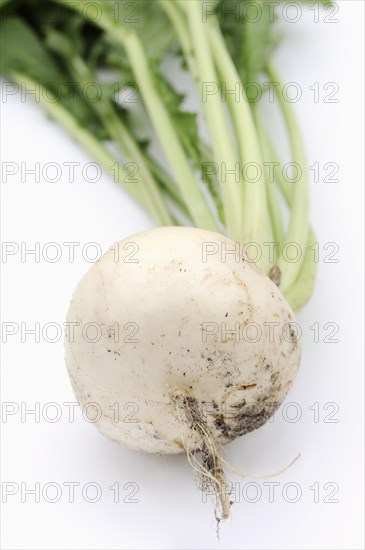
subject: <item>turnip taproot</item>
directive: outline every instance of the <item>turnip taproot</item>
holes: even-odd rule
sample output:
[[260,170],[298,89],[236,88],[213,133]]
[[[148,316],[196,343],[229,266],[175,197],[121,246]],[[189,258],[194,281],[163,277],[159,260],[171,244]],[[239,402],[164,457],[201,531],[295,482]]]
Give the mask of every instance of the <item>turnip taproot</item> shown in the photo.
[[[100,430],[110,438],[129,447],[153,453],[173,453],[203,451],[209,465],[209,456],[217,454],[208,445],[219,446],[262,425],[282,402],[293,381],[299,365],[300,347],[290,328],[294,321],[293,312],[275,284],[226,237],[208,231],[192,228],[167,227],[154,229],[129,238],[107,253],[88,271],[76,288],[68,314],[68,322],[74,326],[72,338],[66,338],[66,362],[76,395],[81,404],[95,403],[100,417],[96,423]],[[217,464],[208,466],[213,477],[217,478]],[[125,256],[130,246],[134,251],[133,255]],[[116,402],[120,409],[116,417]]]

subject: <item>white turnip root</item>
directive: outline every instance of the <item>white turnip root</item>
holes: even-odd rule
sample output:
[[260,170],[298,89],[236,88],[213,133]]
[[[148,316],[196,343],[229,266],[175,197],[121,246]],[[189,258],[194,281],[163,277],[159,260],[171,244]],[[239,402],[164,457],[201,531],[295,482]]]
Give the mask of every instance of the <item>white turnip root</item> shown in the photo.
[[[300,347],[293,330],[294,317],[290,307],[274,283],[247,258],[235,243],[222,235],[195,228],[165,227],[143,232],[119,243],[118,248],[108,252],[88,271],[76,288],[68,314],[68,323],[78,323],[66,339],[66,362],[76,395],[81,405],[95,403],[98,429],[111,439],[134,449],[163,454],[186,452],[196,465],[195,451],[203,451],[200,467],[217,486],[217,492],[226,493],[218,447],[264,424],[282,402],[292,383],[299,365]],[[224,517],[228,516],[228,510],[220,498]]]

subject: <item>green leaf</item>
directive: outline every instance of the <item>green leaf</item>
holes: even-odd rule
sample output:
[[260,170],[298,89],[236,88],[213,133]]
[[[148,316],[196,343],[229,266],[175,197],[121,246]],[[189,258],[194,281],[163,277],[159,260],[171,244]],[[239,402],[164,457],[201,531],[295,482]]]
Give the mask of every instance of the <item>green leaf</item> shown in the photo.
[[[171,51],[172,45],[175,44],[176,38],[174,30],[168,19],[156,0],[135,0],[132,2],[129,0],[119,0],[116,2],[120,7],[119,11],[123,25],[136,30],[138,33],[145,48],[148,59],[161,61],[165,56],[167,52]],[[133,7],[133,14],[131,14],[132,9],[131,4]],[[112,0],[112,4],[116,3]]]
[[[171,116],[175,129],[194,168],[200,173],[205,162],[210,161],[206,157],[204,144],[203,144],[199,134],[197,113],[184,110],[183,103],[186,95],[177,92],[171,83],[162,74],[157,64],[150,66],[153,71],[154,81],[156,88]],[[216,179],[210,176],[206,176],[206,183],[215,201],[220,218],[223,219],[223,209]]]
[[51,91],[50,94],[72,113],[83,127],[88,128],[93,134],[101,139],[107,137],[101,125],[86,101],[82,97],[80,91],[68,73],[62,69],[55,59],[44,47],[36,33],[23,21],[18,17],[13,17],[0,22],[1,46],[2,54],[0,58],[0,75],[8,76],[15,72],[24,74]]
[[33,79],[45,85],[62,80],[62,73],[56,68],[51,56],[49,56],[36,35],[27,24],[17,17],[11,17],[0,22],[0,41],[2,54],[0,57],[0,74],[6,75],[13,71],[24,72]]
[[258,82],[258,76],[264,68],[265,64],[272,53],[278,42],[278,36],[273,32],[273,28],[270,16],[270,11],[268,3],[261,0],[256,0],[256,4],[261,11],[261,16],[257,22],[246,19],[244,25],[242,36],[242,43],[241,54],[243,75],[245,84]]
[[[254,83],[258,83],[260,73],[263,69],[267,61],[278,42],[278,38],[273,29],[272,16],[268,2],[263,0],[256,0],[251,3],[255,9],[255,12],[250,12],[246,0],[239,0],[242,9],[238,9],[238,5],[237,0],[220,0],[217,11],[223,33],[229,50],[244,84]],[[238,14],[238,17],[233,17],[232,13]]]
[[[149,60],[160,60],[172,49],[172,45],[176,43],[176,37],[173,28],[168,19],[156,0],[96,0],[90,4],[94,5],[98,17],[102,16],[110,20],[138,33],[144,47]],[[113,48],[116,46],[114,39],[106,36],[106,43]]]
[[[274,9],[267,0],[219,0],[216,11],[228,49],[235,63],[243,83],[247,84],[254,83],[260,86],[260,81],[259,77],[273,52],[279,43],[281,39],[275,29],[275,20],[280,11],[278,4]],[[252,91],[252,100],[257,96],[257,90],[248,87],[247,92]],[[332,5],[330,0],[320,0],[320,4],[324,6]],[[309,0],[299,0],[304,4],[314,4]]]

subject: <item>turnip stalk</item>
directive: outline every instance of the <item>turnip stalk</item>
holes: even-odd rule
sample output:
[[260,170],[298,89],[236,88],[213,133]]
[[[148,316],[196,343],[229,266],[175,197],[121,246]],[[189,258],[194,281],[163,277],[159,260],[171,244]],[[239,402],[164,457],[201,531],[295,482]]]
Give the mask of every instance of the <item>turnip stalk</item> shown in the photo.
[[[240,209],[236,216],[241,220],[239,234],[235,237],[227,223],[228,235],[241,243],[254,242],[259,244],[262,252],[266,251],[264,243],[272,241],[271,227],[267,207],[263,161],[254,122],[247,99],[238,102],[231,94],[227,94],[227,102],[237,142],[240,162],[239,167],[240,178],[232,192],[233,204]],[[198,94],[202,94],[201,83],[218,83],[217,75],[212,65],[214,61],[215,68],[228,90],[236,90],[238,84],[243,94],[243,87],[236,69],[227,51],[216,20],[211,15],[208,23],[202,23],[199,2],[184,2],[168,3],[162,0],[161,5],[171,19],[179,38],[180,44],[188,61],[190,69],[195,78],[200,74]],[[223,99],[220,93],[216,93],[203,103],[212,140],[216,147],[215,159],[220,167],[224,164],[228,170],[234,170],[237,165],[235,154],[232,146],[223,109]],[[260,180],[253,182],[245,181],[242,175],[250,162],[256,165],[261,173]],[[267,272],[270,268],[270,264],[263,253],[263,258],[258,264]],[[231,200],[225,190],[231,183],[223,182],[222,187],[222,194],[226,193],[226,217],[228,212],[227,202]],[[191,55],[194,48],[194,35],[199,40],[196,50],[200,57]],[[190,37],[184,15],[189,19],[192,30]],[[212,51],[212,58],[206,53]],[[184,10],[184,14],[180,12],[180,7]],[[204,42],[204,31],[207,35]],[[209,48],[205,41],[209,40]]]
[[[300,271],[294,282],[284,294],[287,299],[295,311],[300,310],[309,300],[313,293],[317,268],[312,248],[316,241],[316,237],[313,229],[309,226],[307,241],[304,248],[305,252]],[[281,164],[273,145],[263,127],[261,129],[261,135],[266,144],[268,154],[267,158],[274,164],[274,169],[275,179],[288,206],[292,208],[294,190],[292,185],[284,178],[282,170],[280,168]]]
[[[275,244],[274,250],[276,258],[280,251],[284,238],[284,232],[282,218],[274,184],[275,182],[270,180],[269,176],[265,172],[266,191],[270,216]],[[253,105],[252,110],[261,147],[262,157],[267,163],[271,156],[270,146],[267,138],[266,133],[260,118],[257,107]]]
[[[223,170],[224,165],[230,170],[234,170],[236,165],[236,156],[231,140],[221,99],[220,93],[214,93],[207,98],[202,100],[213,148],[214,158],[219,170]],[[212,54],[209,44],[209,38],[206,27],[201,18],[201,5],[193,0],[186,0],[183,4],[188,18],[191,35],[191,39],[201,86],[201,95],[203,91],[203,85],[209,83],[217,84],[217,77]],[[240,181],[236,182],[236,175],[231,173],[221,187],[227,230],[232,239],[241,242],[242,236],[242,187]]]
[[213,214],[206,202],[199,184],[187,159],[181,143],[178,138],[168,113],[155,88],[144,50],[138,35],[132,30],[124,28],[122,24],[115,23],[110,15],[102,10],[101,17],[95,20],[90,16],[88,10],[83,9],[87,3],[86,0],[81,0],[77,3],[71,3],[66,0],[54,0],[69,8],[79,11],[93,24],[97,25],[115,39],[116,43],[120,45],[125,49],[140,91],[141,95],[174,175],[194,223],[198,226],[213,230],[219,230]]
[[[290,222],[284,245],[294,243],[299,249],[301,253],[300,258],[295,262],[289,262],[281,255],[278,260],[277,264],[281,272],[281,289],[284,294],[295,281],[300,272],[304,257],[308,236],[308,211],[309,207],[308,190],[308,169],[305,151],[301,135],[294,112],[289,102],[285,101],[283,95],[277,92],[277,87],[275,86],[276,97],[278,98],[286,123],[290,139],[293,160],[301,170],[301,175],[295,185],[292,197]],[[272,66],[268,64],[267,73],[272,83],[281,83],[276,73]]]
[[[122,120],[118,116],[110,99],[106,97],[102,97],[99,101],[90,103],[109,133],[111,138],[118,144],[122,154],[126,156],[128,161],[132,161],[137,164],[140,177],[145,188],[145,193],[151,197],[151,203],[156,211],[155,216],[161,225],[173,225],[172,219],[163,201],[157,184],[139,147],[129,133]],[[82,86],[87,86],[92,80],[92,75],[84,61],[78,56],[74,56],[69,62],[71,73]]]
[[[197,64],[193,54],[193,46],[185,15],[177,2],[171,2],[164,0],[158,0],[159,4],[171,21],[177,34],[180,46],[181,47],[190,72],[195,82],[198,96],[201,100],[202,91],[197,70]],[[225,224],[226,216],[220,193],[216,180],[207,174],[205,174],[209,190],[215,203],[220,220]],[[201,139],[199,145],[199,149],[204,159],[210,164],[214,162],[214,156]]]
[[[242,225],[241,242],[248,243],[254,242],[259,244],[262,254],[262,258],[258,264],[266,273],[271,266],[266,256],[264,242],[272,242],[271,226],[268,212],[263,161],[256,129],[247,98],[242,97],[238,103],[233,94],[227,94],[227,101],[239,149],[240,163],[240,172],[247,170],[251,162],[258,171],[258,181],[243,181],[243,200],[241,208]],[[219,73],[228,90],[235,90],[239,86],[240,93],[245,93],[239,76],[233,62],[226,49],[220,30],[216,21],[208,23],[210,39],[210,44]]]
[[164,0],[158,0],[159,4],[171,21],[175,29],[182,49],[191,74],[196,82],[197,83],[199,82],[199,78],[196,65],[196,61],[193,54],[193,48],[189,32],[184,15],[181,11],[178,3]]
[[190,214],[179,192],[179,191],[171,177],[161,165],[157,161],[153,159],[148,155],[146,155],[145,160],[158,183],[162,190],[169,198],[172,202],[178,209],[184,217],[187,222],[191,222]]
[[154,215],[157,223],[161,222],[154,205],[146,194],[144,189],[134,183],[130,183],[130,174],[124,169],[122,164],[112,155],[108,151],[90,132],[81,127],[77,121],[52,95],[50,90],[47,90],[27,76],[21,73],[13,72],[11,76],[12,81],[18,84],[20,87],[25,85],[29,89],[35,89],[37,85],[40,91],[39,96],[39,102],[52,119],[56,121],[70,133],[100,164],[105,169],[112,174],[114,179],[124,187],[132,197]]
[[154,86],[142,46],[136,34],[131,31],[124,36],[123,43],[132,65],[135,77],[140,88],[140,92],[160,140],[172,170],[179,185],[181,193],[185,200],[192,218],[196,225],[213,230],[217,230],[218,226],[210,209],[205,201],[197,180],[187,160],[182,146],[178,139],[172,124]]
[[[257,242],[261,247],[261,252],[266,251],[263,243],[271,241],[271,228],[267,209],[264,170],[258,137],[247,99],[237,102],[230,92],[226,97],[238,147],[240,162],[240,174],[244,173],[245,168],[252,162],[261,172],[260,180],[253,182],[245,181],[241,174],[240,184],[240,193],[235,189],[235,203],[242,196],[239,216],[242,221],[243,226],[237,239],[241,242]],[[208,23],[202,23],[201,18],[201,12],[197,13],[200,8],[198,3],[194,1],[195,11],[194,15],[190,4],[186,2],[173,4],[161,1],[162,5],[171,18],[179,37],[180,43],[188,60],[191,60],[191,53],[193,36],[189,37],[183,16],[179,11],[180,6],[184,9],[186,14],[201,30],[195,32],[202,42],[203,31],[206,30],[217,72],[226,86],[227,90],[236,90],[240,85],[240,92],[244,93],[240,78],[230,56],[227,51],[216,20],[211,15]],[[222,96],[218,93],[215,98],[210,96],[204,105],[207,115],[208,124],[215,120],[217,112],[221,112],[222,106]],[[204,52],[200,44],[196,51],[201,52],[201,64],[198,68],[206,72],[200,72],[202,81],[213,83],[218,81],[211,67],[208,74],[206,48]],[[216,135],[222,135],[222,125],[217,120],[217,125],[211,132],[213,142]],[[259,264],[265,271],[271,267],[264,254]],[[225,162],[232,170],[236,165],[231,151],[229,158],[232,164]],[[190,61],[191,72],[197,73],[196,65]],[[223,134],[222,138],[229,144],[230,138]],[[219,143],[218,148],[222,153],[222,148]],[[233,238],[228,226],[228,234]],[[210,102],[212,109],[207,109]]]

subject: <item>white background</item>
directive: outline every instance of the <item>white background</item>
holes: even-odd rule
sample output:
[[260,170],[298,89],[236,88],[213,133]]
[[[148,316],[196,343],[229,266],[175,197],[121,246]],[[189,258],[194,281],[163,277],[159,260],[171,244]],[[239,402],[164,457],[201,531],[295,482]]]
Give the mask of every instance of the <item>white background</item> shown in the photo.
[[[313,183],[311,191],[311,216],[321,246],[328,242],[339,243],[338,263],[320,263],[315,295],[298,319],[303,329],[303,355],[300,373],[286,403],[297,402],[297,408],[286,409],[291,419],[299,409],[300,419],[291,423],[278,412],[273,422],[227,446],[226,459],[238,468],[254,473],[269,473],[283,467],[300,451],[301,459],[282,475],[266,480],[231,478],[239,487],[239,502],[232,507],[231,517],[221,528],[221,544],[217,542],[211,502],[203,503],[185,456],[163,458],[136,453],[109,442],[75,410],[75,422],[70,424],[65,406],[60,422],[35,421],[31,414],[22,423],[20,413],[2,419],[2,481],[31,486],[56,481],[63,489],[61,500],[53,504],[42,498],[39,504],[30,495],[23,504],[19,492],[2,505],[3,548],[15,549],[218,548],[293,549],[312,548],[361,548],[363,433],[362,288],[363,119],[363,27],[364,4],[360,1],[340,2],[339,23],[327,23],[313,23],[314,11],[304,11],[300,23],[280,25],[286,37],[275,57],[284,82],[297,81],[303,89],[303,97],[295,106],[305,137],[310,164],[334,161],[340,166],[339,183]],[[134,202],[105,175],[95,184],[84,181],[79,171],[74,184],[69,182],[66,168],[59,183],[37,182],[30,175],[23,184],[19,173],[2,183],[2,241],[34,243],[99,242],[104,251],[118,240],[153,225],[150,220]],[[28,324],[54,322],[63,323],[74,286],[89,266],[78,251],[74,263],[67,261],[35,263],[30,256],[24,264],[17,254],[2,265],[2,320]],[[24,344],[17,333],[3,346],[2,399],[6,402],[25,403],[28,408],[52,402],[61,403],[75,401],[65,369],[62,341],[53,344],[28,338]],[[92,160],[29,99],[23,104],[19,94],[2,100],[2,162],[53,163],[79,162],[81,167]],[[310,85],[338,82],[338,103],[314,103]],[[120,482],[122,500],[131,492],[122,488],[127,481],[138,485],[137,503],[114,503],[110,485]],[[103,495],[97,503],[85,502],[80,491],[87,482],[99,483]],[[285,483],[297,483],[302,493],[296,504],[285,501]],[[330,331],[322,329],[328,321],[339,325],[338,343],[323,343]],[[65,482],[79,482],[74,503],[69,503]],[[245,483],[254,483],[263,491],[260,499],[253,504],[254,486],[246,493]],[[340,489],[332,498],[339,502],[323,502],[333,487],[324,484],[335,483]],[[315,343],[310,327],[317,321],[321,327],[319,343]],[[276,482],[274,501],[270,503],[267,482]],[[314,421],[313,403],[319,406],[319,422]],[[335,423],[323,421],[333,408]],[[319,487],[319,502],[314,502],[314,486]]]

